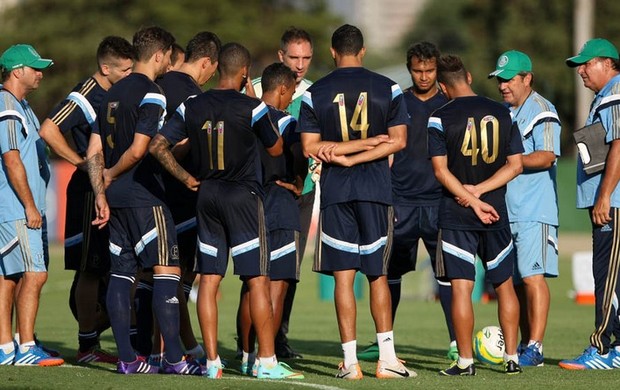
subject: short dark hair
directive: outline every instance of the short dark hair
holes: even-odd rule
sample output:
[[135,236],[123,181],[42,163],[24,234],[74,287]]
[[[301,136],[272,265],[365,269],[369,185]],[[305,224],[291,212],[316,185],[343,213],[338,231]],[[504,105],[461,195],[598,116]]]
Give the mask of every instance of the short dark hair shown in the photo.
[[242,68],[242,67],[251,65],[251,59],[250,54],[247,48],[240,44],[235,42],[225,44],[222,48],[219,55],[218,68],[221,76],[232,76]]
[[175,41],[172,46],[171,58],[170,61],[171,65],[175,65],[179,59],[179,58],[181,54],[185,54],[185,49],[177,43]]
[[286,51],[287,47],[290,43],[293,43],[302,41],[306,41],[310,43],[311,47],[313,44],[312,40],[308,32],[302,29],[292,26],[286,29],[281,38],[280,44],[280,48],[282,51]]
[[438,48],[432,43],[425,41],[413,44],[408,48],[406,60],[407,60],[407,68],[410,69],[413,57],[415,57],[422,61],[426,61],[434,59],[438,60],[441,54]]
[[159,50],[163,50],[164,52],[171,48],[175,41],[174,36],[169,32],[157,26],[153,26],[142,29],[136,32],[133,37],[133,43],[136,53],[136,59],[139,61],[147,61]]
[[442,55],[437,62],[437,75],[438,81],[449,86],[453,86],[458,83],[467,80],[467,71],[460,57],[456,55],[448,54],[450,55]]
[[191,63],[205,57],[209,57],[213,63],[214,62],[218,61],[219,53],[221,46],[221,42],[218,36],[212,32],[204,31],[196,34],[188,43],[186,49],[186,55],[185,62]]
[[263,92],[267,92],[275,90],[278,86],[283,85],[290,86],[296,84],[296,73],[292,71],[289,67],[280,62],[276,62],[266,67],[262,73],[261,82]]
[[106,36],[100,43],[97,50],[97,62],[100,67],[105,61],[109,61],[111,59],[129,59],[134,60],[136,56],[134,48],[126,39],[116,36]]
[[357,27],[347,24],[345,24],[337,29],[333,34],[331,40],[331,46],[339,55],[357,55],[364,46],[364,41],[362,33]]

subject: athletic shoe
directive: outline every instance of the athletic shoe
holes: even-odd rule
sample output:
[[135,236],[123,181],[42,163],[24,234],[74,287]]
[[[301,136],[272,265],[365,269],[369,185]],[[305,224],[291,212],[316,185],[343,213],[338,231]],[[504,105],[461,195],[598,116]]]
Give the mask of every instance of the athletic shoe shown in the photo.
[[519,366],[544,366],[544,358],[542,353],[541,353],[537,343],[536,343],[529,346],[523,350],[521,354],[519,354]]
[[14,365],[19,366],[58,366],[62,365],[65,361],[61,358],[51,356],[37,345],[31,345],[24,354],[20,352],[19,348],[16,348],[15,352],[15,356]]
[[166,359],[162,359],[162,372],[165,374],[188,375],[197,375],[202,376],[205,370],[203,368],[197,361],[193,360],[186,360],[185,355],[180,362],[173,364],[169,363]]
[[259,359],[254,358],[254,359],[246,361],[241,363],[239,370],[241,374],[249,376],[255,376],[257,375],[253,375],[254,369],[255,367],[257,373]]
[[210,367],[206,368],[206,372],[204,374],[207,378],[212,379],[220,379],[222,376],[222,371],[223,367],[222,365],[216,366],[218,365],[213,365]]
[[447,357],[450,361],[454,361],[458,359],[458,349],[456,345],[450,345],[448,350],[447,353]]
[[378,344],[379,343],[375,342],[371,344],[368,347],[362,351],[357,353],[357,358],[360,360],[365,361],[369,361],[373,362],[379,360],[379,349]]
[[45,347],[41,342],[36,336],[36,333],[34,336],[35,345],[36,345],[41,348],[41,349],[52,357],[60,357],[60,353],[56,350],[49,348]]
[[525,344],[519,343],[517,347],[517,355],[519,355],[520,356],[525,350],[528,347],[527,344]]
[[404,365],[400,360],[394,365],[390,365],[386,362],[380,360],[377,362],[376,377],[380,379],[386,379],[397,378],[401,379],[406,378],[413,378],[417,377],[417,373],[415,371],[407,369]]
[[610,348],[610,357],[612,361],[612,364],[613,368],[620,368],[620,350],[616,349],[619,348],[620,348],[620,347]]
[[276,344],[275,346],[275,350],[277,359],[299,359],[303,358],[303,356],[291,348],[288,344],[289,343],[283,343],[281,344]]
[[504,365],[505,373],[509,375],[514,375],[522,373],[522,370],[519,364],[512,360],[508,360],[510,361],[504,363]]
[[91,349],[84,352],[78,351],[76,358],[78,364],[97,363],[106,363],[115,364],[119,361],[117,357],[101,349],[97,345]]
[[596,347],[590,345],[581,355],[573,359],[564,360],[560,361],[559,366],[565,369],[574,370],[601,369],[610,369],[614,368],[615,357],[617,356],[615,350],[611,351],[604,355],[600,355]]
[[151,354],[147,359],[147,363],[150,365],[159,369],[161,369],[162,365],[162,355],[160,354]]
[[287,363],[279,362],[274,367],[268,368],[263,365],[259,365],[257,373],[257,379],[304,379],[304,375],[301,373],[292,371],[291,367],[286,364]]
[[468,366],[464,368],[459,367],[456,360],[455,360],[448,369],[443,370],[439,372],[440,375],[447,376],[475,376],[476,374],[475,366],[473,363]]
[[157,374],[160,368],[149,365],[143,356],[137,356],[135,361],[131,362],[124,362],[119,360],[117,364],[117,372],[123,374]]
[[15,358],[15,354],[16,350],[15,349],[11,352],[9,353],[5,353],[4,350],[0,349],[0,365],[12,365],[13,363]]
[[363,374],[360,366],[358,363],[351,365],[347,368],[345,368],[344,362],[340,362],[338,366],[338,372],[335,377],[339,379],[354,380],[358,380],[363,379]]

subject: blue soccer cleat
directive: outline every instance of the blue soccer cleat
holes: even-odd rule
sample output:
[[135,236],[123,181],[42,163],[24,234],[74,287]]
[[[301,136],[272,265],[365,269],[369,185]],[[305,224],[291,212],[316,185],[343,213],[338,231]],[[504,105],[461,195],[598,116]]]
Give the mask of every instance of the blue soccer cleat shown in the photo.
[[544,365],[544,359],[543,355],[540,351],[538,344],[539,343],[535,343],[525,348],[519,356],[519,362],[518,362],[520,366],[535,366],[539,367]]
[[564,360],[560,361],[559,366],[565,369],[572,370],[606,369],[610,369],[614,368],[614,362],[617,355],[616,349],[611,349],[606,355],[600,355],[596,347],[590,345],[581,355],[573,359]]
[[49,356],[50,355],[37,345],[33,345],[27,348],[27,352],[21,353],[18,347],[15,352],[15,356],[14,365],[19,366],[57,366],[61,365],[65,362],[62,358]]
[[208,366],[204,375],[205,376],[210,379],[220,379],[222,376],[223,365],[219,364],[221,365],[213,365],[209,367]]
[[12,365],[14,361],[15,357],[15,348],[12,352],[8,353],[5,353],[0,347],[0,365]]
[[280,362],[273,367],[269,368],[263,365],[259,365],[257,375],[257,379],[304,379],[304,375],[301,373],[292,371],[291,367],[285,363]]

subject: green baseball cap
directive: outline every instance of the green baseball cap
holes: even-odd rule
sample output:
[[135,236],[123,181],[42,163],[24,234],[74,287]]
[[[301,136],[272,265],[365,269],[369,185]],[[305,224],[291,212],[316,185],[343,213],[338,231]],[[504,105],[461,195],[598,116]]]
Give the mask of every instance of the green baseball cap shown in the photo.
[[598,57],[612,58],[618,60],[619,58],[619,54],[617,48],[608,40],[600,38],[595,38],[586,42],[582,47],[577,55],[566,59],[566,64],[570,67],[576,67],[587,62],[592,59]]
[[31,45],[23,44],[16,44],[7,49],[0,57],[0,66],[8,70],[12,70],[26,66],[36,69],[44,69],[50,67],[54,62],[50,59],[43,59]]
[[510,50],[505,52],[498,58],[495,71],[491,72],[488,76],[488,78],[497,77],[507,80],[511,79],[521,72],[532,72],[532,63],[528,55],[522,52],[514,50]]

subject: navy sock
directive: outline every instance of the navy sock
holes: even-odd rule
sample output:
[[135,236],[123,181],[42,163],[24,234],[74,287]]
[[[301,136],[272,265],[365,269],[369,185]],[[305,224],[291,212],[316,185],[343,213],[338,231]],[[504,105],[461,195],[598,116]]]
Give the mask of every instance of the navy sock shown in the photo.
[[186,303],[187,302],[189,302],[189,298],[193,285],[193,283],[191,282],[183,282],[183,289]]
[[456,340],[451,311],[452,299],[452,290],[450,285],[442,285],[440,281],[439,288],[439,297],[442,308],[444,313],[445,319],[449,334],[450,340],[452,341]]
[[99,344],[99,339],[98,334],[95,330],[91,332],[79,332],[78,335],[79,351],[84,352],[88,351]]
[[153,311],[152,307],[153,291],[153,285],[149,282],[142,280],[140,280],[136,288],[134,299],[134,303],[136,322],[136,328],[137,332],[134,346],[137,352],[143,356],[148,356],[152,353],[153,340],[152,342],[153,330]]
[[153,308],[160,328],[160,332],[164,340],[164,348],[166,356],[166,360],[171,363],[179,362],[182,358],[183,352],[179,337],[180,331],[179,306],[179,301],[177,297],[178,286],[180,281],[180,277],[173,274],[155,274],[153,277],[154,282],[153,287]]
[[388,286],[390,291],[391,297],[391,301],[392,323],[394,323],[397,310],[400,300],[401,296],[401,292],[402,278],[392,279],[388,280]]
[[129,335],[131,318],[131,302],[130,295],[132,286],[136,278],[130,276],[111,274],[107,294],[107,306],[108,314],[116,343],[119,359],[125,362],[131,362],[135,360],[136,356],[131,344]]

